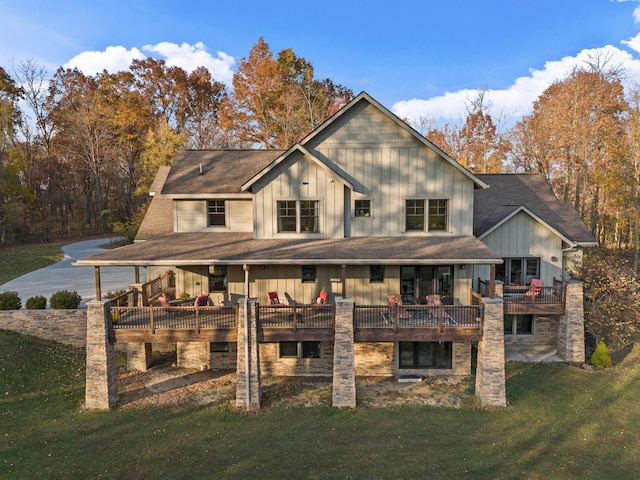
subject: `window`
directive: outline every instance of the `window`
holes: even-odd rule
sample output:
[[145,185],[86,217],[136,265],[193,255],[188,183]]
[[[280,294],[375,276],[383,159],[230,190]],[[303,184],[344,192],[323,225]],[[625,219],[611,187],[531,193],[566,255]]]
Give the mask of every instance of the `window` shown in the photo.
[[453,351],[453,346],[452,342],[399,342],[399,367],[402,369],[428,368],[441,369],[448,369],[452,368]]
[[229,353],[229,343],[227,342],[210,342],[210,352],[213,353]]
[[291,200],[287,201],[277,201],[278,228],[278,232],[296,232],[315,233],[319,232],[319,201],[311,200],[302,200],[300,201]]
[[355,217],[371,217],[371,200],[367,199],[365,200],[355,200]]
[[424,224],[425,202],[424,200],[406,200],[406,231],[424,231]]
[[429,231],[438,230],[447,230],[447,199],[437,199],[435,200],[429,200],[428,223],[428,227]]
[[213,265],[209,267],[209,292],[227,292],[227,265]]
[[225,205],[225,200],[211,200],[207,202],[208,226],[226,226]]
[[533,315],[511,314],[504,314],[504,335],[529,335],[533,334]]
[[304,265],[303,267],[302,265],[302,270],[301,274],[302,280],[303,283],[308,282],[315,282],[316,280],[316,266],[314,265]]
[[300,342],[290,341],[284,341],[279,343],[279,358],[321,358],[322,354],[322,344],[318,341],[304,341]]
[[370,283],[383,282],[384,280],[384,271],[385,273],[384,265],[371,265],[370,268]]
[[496,280],[500,280],[506,285],[524,286],[530,284],[531,279],[535,278],[539,278],[539,258],[535,257],[527,257],[523,258],[504,258],[504,263],[496,266]]

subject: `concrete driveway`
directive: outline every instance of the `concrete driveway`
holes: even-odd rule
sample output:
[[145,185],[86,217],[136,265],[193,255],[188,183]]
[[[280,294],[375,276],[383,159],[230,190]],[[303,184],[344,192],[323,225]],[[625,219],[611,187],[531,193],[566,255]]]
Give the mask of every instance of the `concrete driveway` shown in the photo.
[[[29,273],[0,285],[0,291],[16,291],[21,299],[23,308],[28,298],[38,295],[43,295],[48,301],[52,294],[61,290],[75,291],[82,297],[81,308],[86,307],[86,302],[95,299],[95,279],[94,268],[90,266],[73,266],[72,264],[75,260],[88,257],[106,251],[99,246],[108,244],[110,238],[104,238],[73,243],[63,247],[64,259],[50,266]],[[100,267],[101,287],[103,295],[110,291],[115,291],[124,289],[135,282],[135,272],[134,267]],[[140,268],[141,281],[145,281],[146,269]]]

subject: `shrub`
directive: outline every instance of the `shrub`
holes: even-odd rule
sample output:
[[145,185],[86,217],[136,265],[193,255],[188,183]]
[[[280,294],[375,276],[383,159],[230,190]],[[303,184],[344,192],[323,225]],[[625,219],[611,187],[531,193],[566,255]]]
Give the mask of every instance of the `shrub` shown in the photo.
[[6,291],[0,293],[0,310],[16,310],[20,309],[22,305],[21,300],[17,292],[13,291]]
[[605,343],[601,340],[595,350],[591,358],[591,363],[595,366],[599,368],[606,368],[611,366],[612,362],[609,350]]
[[76,291],[71,292],[66,290],[55,292],[50,299],[51,309],[76,309],[79,305],[82,299],[77,293]]
[[31,297],[27,300],[25,305],[26,309],[32,310],[37,309],[45,309],[46,307],[47,301],[46,297],[37,295],[39,296],[37,296]]

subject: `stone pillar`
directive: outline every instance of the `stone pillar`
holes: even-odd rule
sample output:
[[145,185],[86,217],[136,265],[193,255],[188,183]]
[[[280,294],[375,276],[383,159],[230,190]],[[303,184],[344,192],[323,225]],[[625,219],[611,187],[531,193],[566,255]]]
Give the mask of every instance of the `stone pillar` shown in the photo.
[[193,368],[202,369],[209,368],[210,361],[209,342],[177,342],[176,348],[177,358],[177,366],[184,368]]
[[259,355],[259,346],[257,338],[257,325],[255,313],[256,298],[244,298],[238,302],[239,306],[237,332],[237,363],[236,386],[236,407],[251,411],[260,409],[261,403],[261,385]]
[[108,409],[114,407],[119,399],[118,393],[116,360],[114,347],[109,338],[109,331],[111,327],[110,312],[107,301],[89,301],[87,305],[87,331],[86,354],[86,382],[85,409]]
[[356,407],[356,396],[355,375],[353,314],[354,310],[354,303],[352,298],[335,297],[336,307],[334,350],[333,369],[333,381],[332,406],[337,407]]
[[572,281],[565,284],[566,294],[566,300],[565,313],[560,318],[558,336],[558,354],[567,362],[581,363],[585,362],[585,342],[584,317],[583,284],[580,282]]
[[143,372],[147,371],[152,362],[152,343],[127,343],[127,371],[133,371],[135,370]]
[[504,312],[502,299],[498,297],[494,299],[483,298],[484,305],[484,316],[482,338],[478,343],[478,353],[476,375],[476,385],[475,389],[476,395],[482,405],[494,407],[506,407],[505,364],[504,337],[504,322],[503,318]]

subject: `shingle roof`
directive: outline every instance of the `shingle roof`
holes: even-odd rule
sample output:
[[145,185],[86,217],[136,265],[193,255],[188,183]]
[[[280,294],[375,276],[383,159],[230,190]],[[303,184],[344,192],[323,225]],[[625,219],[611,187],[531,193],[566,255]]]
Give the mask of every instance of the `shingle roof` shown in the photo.
[[502,259],[474,236],[454,237],[443,236],[359,237],[316,239],[254,239],[251,233],[221,233],[200,232],[196,233],[176,233],[112,250],[75,262],[79,265],[205,265],[220,262],[228,264],[317,264],[345,264],[354,265],[371,263],[376,261],[403,264],[501,263]]
[[152,199],[138,231],[136,235],[135,241],[139,241],[146,240],[157,237],[167,235],[173,232],[173,200],[161,197],[160,192],[171,168],[167,166],[163,166],[159,170],[157,175],[153,183],[150,188],[150,195],[152,195]]
[[571,204],[557,199],[552,190],[550,185],[542,174],[477,174],[478,178],[490,185],[488,189],[475,190],[474,213],[474,236],[479,237],[486,233],[519,208],[524,207],[537,216],[565,237],[578,244],[589,244],[594,243],[595,239]]
[[[173,197],[183,195],[206,194],[231,194],[242,193],[241,186],[256,173],[268,165],[284,152],[284,150],[187,150],[178,152],[162,190],[162,195]],[[202,165],[202,174],[199,172]]]

